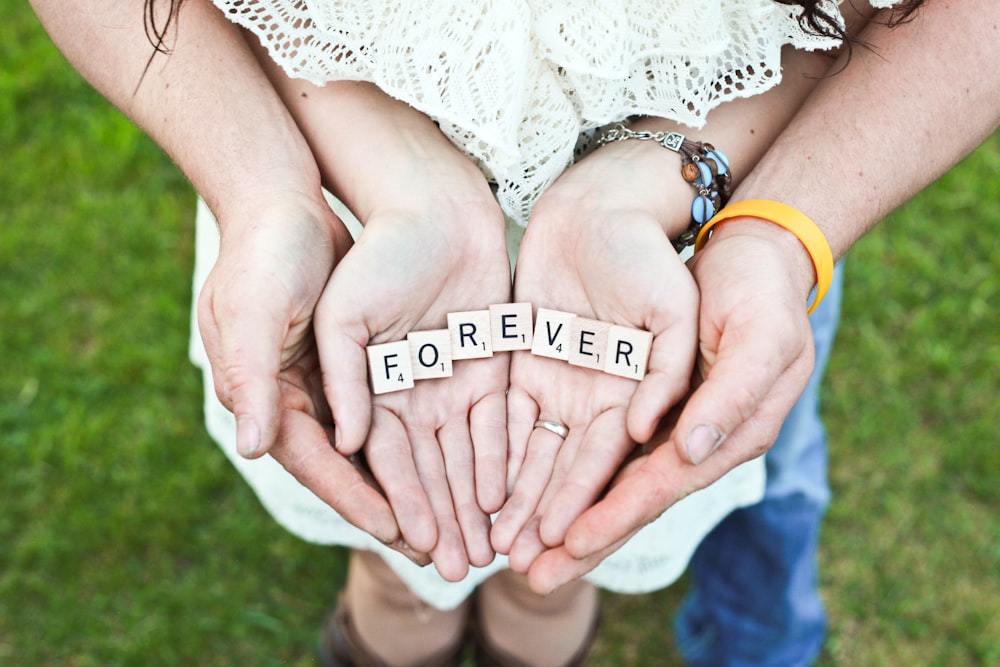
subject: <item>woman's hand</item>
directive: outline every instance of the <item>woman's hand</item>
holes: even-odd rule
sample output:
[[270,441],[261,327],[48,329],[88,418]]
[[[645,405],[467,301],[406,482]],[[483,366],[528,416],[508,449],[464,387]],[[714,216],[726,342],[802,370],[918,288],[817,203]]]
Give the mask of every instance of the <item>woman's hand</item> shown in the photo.
[[[514,480],[513,492],[492,530],[492,542],[497,551],[509,553],[512,568],[525,572],[540,552],[562,544],[569,525],[595,502],[638,442],[648,441],[661,417],[686,393],[694,361],[698,296],[691,276],[673,248],[667,233],[678,234],[686,227],[692,190],[677,177],[677,157],[650,141],[606,145],[566,172],[539,201],[521,247],[515,277],[515,300],[592,319],[647,330],[654,335],[646,377],[640,382],[528,353],[514,353],[507,410],[510,441],[508,480]],[[568,425],[569,433],[564,441],[548,430],[532,428],[538,418]],[[672,192],[667,175],[680,186]]]
[[510,300],[511,285],[503,218],[482,173],[447,140],[427,117],[365,85],[333,84],[308,91],[309,108],[300,111],[300,123],[311,119],[314,111],[335,109],[342,123],[322,133],[307,124],[327,179],[365,225],[360,238],[334,272],[316,309],[316,329],[326,394],[333,415],[337,450],[348,456],[361,451],[392,506],[405,543],[415,551],[429,553],[443,577],[454,581],[465,576],[469,565],[485,566],[495,557],[488,538],[490,512],[498,510],[505,497],[507,355],[454,362],[452,377],[416,381],[414,388],[371,396],[369,385],[366,346],[405,339],[409,332],[447,328],[447,313],[484,309]]

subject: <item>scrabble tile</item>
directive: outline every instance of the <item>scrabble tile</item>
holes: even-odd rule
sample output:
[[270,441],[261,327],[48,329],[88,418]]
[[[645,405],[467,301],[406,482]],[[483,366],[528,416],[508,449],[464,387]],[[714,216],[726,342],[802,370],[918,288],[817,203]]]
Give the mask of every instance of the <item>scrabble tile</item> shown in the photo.
[[447,319],[451,340],[452,360],[458,360],[491,357],[493,353],[490,314],[488,310],[447,313]]
[[411,332],[406,336],[409,345],[411,364],[414,380],[419,380],[452,376],[451,334],[447,329]]
[[368,357],[369,369],[369,376],[373,393],[380,394],[411,388],[415,385],[411,365],[409,343],[405,340],[387,343],[371,345],[366,348]]
[[532,305],[528,303],[509,303],[489,306],[491,321],[491,336],[494,351],[530,350],[532,346]]
[[569,353],[568,362],[573,365],[604,371],[607,361],[607,352],[608,334],[611,324],[583,317],[576,317],[569,324]]
[[611,325],[608,332],[607,361],[604,371],[608,373],[637,380],[641,380],[645,375],[650,354],[653,337],[651,332],[619,325]]
[[563,360],[569,360],[569,341],[570,323],[576,316],[570,313],[543,308],[539,308],[536,315],[534,332],[531,349],[531,353],[540,356]]

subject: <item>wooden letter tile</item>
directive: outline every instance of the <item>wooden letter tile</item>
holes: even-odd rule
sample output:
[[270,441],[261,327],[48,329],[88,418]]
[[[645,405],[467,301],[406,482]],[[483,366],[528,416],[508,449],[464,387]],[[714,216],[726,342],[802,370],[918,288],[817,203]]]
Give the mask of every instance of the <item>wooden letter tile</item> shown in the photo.
[[532,346],[532,305],[528,303],[510,303],[510,304],[489,305],[493,351],[529,350]]
[[568,360],[571,365],[579,366],[604,371],[607,361],[608,334],[611,324],[600,321],[581,317],[577,317],[570,323],[569,338],[570,347]]
[[414,380],[419,380],[452,376],[451,334],[447,329],[411,332],[407,336]]
[[645,375],[650,354],[653,337],[651,332],[619,325],[611,325],[608,334],[607,363],[604,370],[608,373],[640,381]]
[[373,393],[380,394],[411,388],[415,385],[411,366],[409,345],[406,340],[393,342],[368,346],[367,351],[369,366],[369,376]]
[[448,329],[450,333],[452,356],[452,360],[470,359],[491,357],[493,354],[490,313],[488,310],[447,313]]
[[568,360],[570,349],[569,342],[570,324],[576,316],[570,313],[547,309],[539,308],[537,312],[534,332],[531,349],[531,353],[540,356],[563,360]]

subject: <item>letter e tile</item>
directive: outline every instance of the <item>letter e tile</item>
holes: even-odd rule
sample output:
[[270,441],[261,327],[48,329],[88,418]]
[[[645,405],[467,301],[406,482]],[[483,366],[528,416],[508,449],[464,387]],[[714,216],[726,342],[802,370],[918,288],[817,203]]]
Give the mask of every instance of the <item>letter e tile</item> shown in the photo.
[[510,303],[489,306],[493,351],[529,350],[532,346],[532,305],[528,303]]
[[604,371],[607,361],[607,347],[610,324],[596,320],[581,317],[577,317],[570,323],[569,340],[570,349],[568,360],[571,365],[579,366]]
[[406,340],[387,343],[373,345],[366,347],[369,364],[369,376],[373,393],[380,394],[411,388],[415,385],[411,366],[409,345]]

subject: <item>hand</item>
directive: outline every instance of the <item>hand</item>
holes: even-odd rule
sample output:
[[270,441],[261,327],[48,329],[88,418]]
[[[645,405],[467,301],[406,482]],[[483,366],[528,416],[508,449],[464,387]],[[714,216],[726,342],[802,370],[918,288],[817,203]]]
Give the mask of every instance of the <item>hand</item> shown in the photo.
[[[493,547],[509,555],[512,568],[525,572],[540,552],[561,545],[569,525],[596,500],[638,442],[646,442],[669,407],[686,393],[694,361],[698,297],[692,277],[669,242],[667,228],[678,234],[685,228],[691,190],[676,176],[677,158],[657,145],[635,142],[605,146],[566,172],[538,203],[522,244],[515,275],[515,300],[652,332],[654,338],[646,377],[640,382],[525,353],[514,354],[508,403],[510,442],[508,478],[517,482],[492,531]],[[571,429],[565,441],[543,429],[532,429],[537,418],[564,423]],[[670,192],[662,186],[664,169],[680,184],[683,199],[667,204]]]
[[812,337],[804,304],[813,276],[811,263],[796,238],[766,222],[745,219],[722,225],[704,249],[689,263],[701,293],[697,386],[677,418],[654,436],[644,454],[626,466],[606,496],[571,525],[563,547],[550,550],[535,561],[530,572],[531,586],[538,592],[547,592],[589,571],[624,543],[629,537],[680,499],[712,483],[737,465],[763,454],[775,440],[782,423],[806,385],[814,364]]
[[505,496],[507,355],[455,362],[453,377],[418,381],[413,389],[369,396],[366,345],[401,340],[411,331],[446,328],[446,313],[480,309],[510,300],[511,283],[502,216],[481,173],[445,139],[429,121],[416,122],[416,133],[405,130],[413,111],[396,107],[385,114],[401,113],[408,121],[393,123],[372,133],[384,142],[377,164],[370,171],[362,160],[354,164],[352,197],[357,208],[365,212],[363,234],[332,276],[315,313],[327,397],[337,424],[337,450],[348,455],[362,448],[373,473],[390,501],[406,544],[416,551],[429,553],[442,577],[453,581],[464,577],[470,564],[483,566],[495,557],[488,538],[489,512],[499,509]]
[[[400,535],[387,500],[364,480],[362,473],[331,446],[332,421],[323,397],[312,320],[313,310],[333,265],[350,244],[350,236],[323,201],[317,189],[316,198],[290,197],[284,201],[272,201],[266,210],[245,211],[238,224],[224,225],[219,257],[200,294],[198,319],[220,401],[237,417],[237,451],[250,458],[269,452],[299,481],[348,520],[385,543],[396,546]],[[399,549],[419,561],[424,559],[399,545]]]

